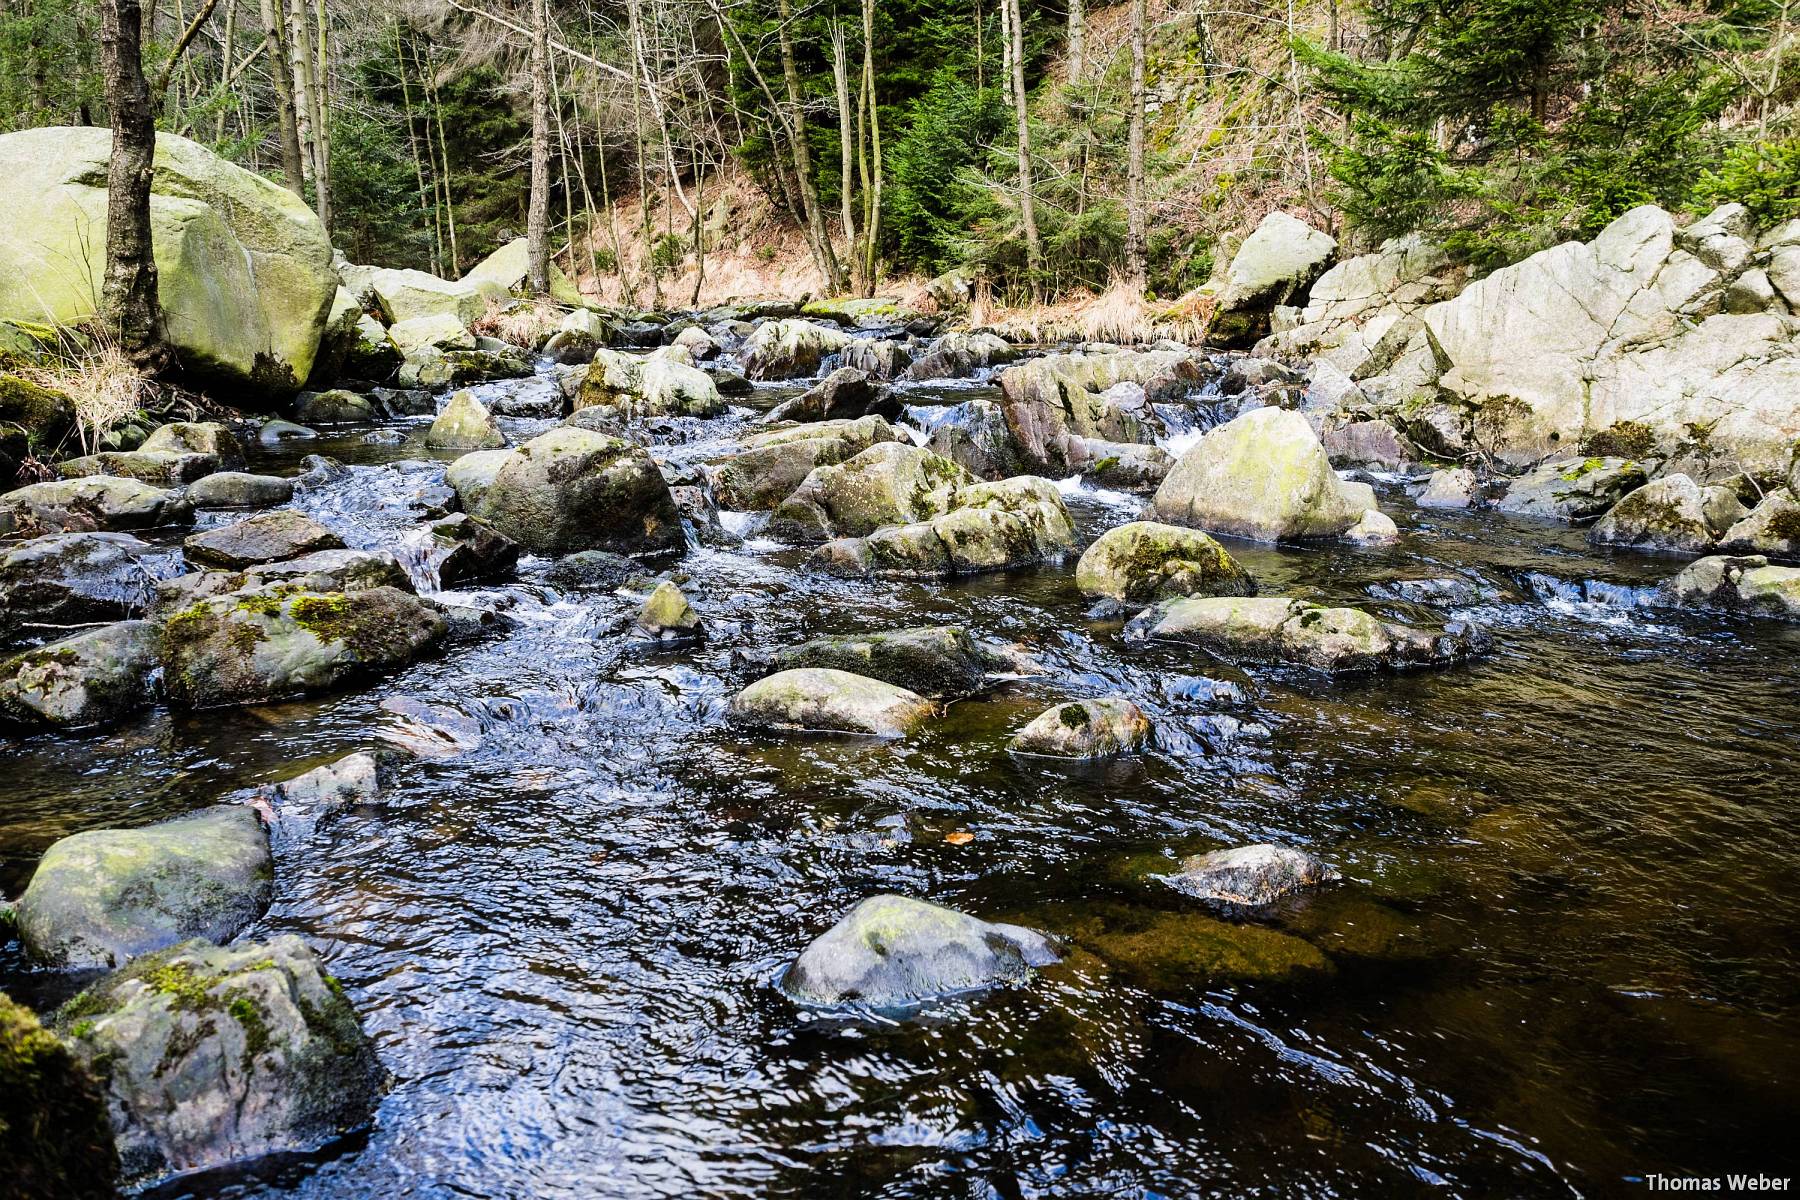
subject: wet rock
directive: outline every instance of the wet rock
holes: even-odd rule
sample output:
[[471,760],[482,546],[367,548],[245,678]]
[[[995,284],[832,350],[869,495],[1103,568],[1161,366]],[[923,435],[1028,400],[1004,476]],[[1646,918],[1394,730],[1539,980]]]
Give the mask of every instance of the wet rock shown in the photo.
[[113,533],[76,533],[51,535],[0,548],[0,639],[11,638],[28,625],[72,625],[127,617],[142,611],[152,599],[157,581],[174,571],[173,562],[133,536]]
[[453,314],[439,313],[419,316],[396,322],[386,330],[388,337],[404,358],[411,359],[428,350],[476,350],[476,340],[465,324]]
[[1053,943],[1043,934],[1017,926],[986,922],[942,906],[889,894],[867,898],[801,953],[782,979],[782,990],[797,1002],[820,1005],[857,1003],[876,1008],[899,1008],[942,996],[1026,982],[1033,968],[1050,965],[1061,957]]
[[648,320],[628,320],[615,323],[612,329],[610,340],[612,346],[624,348],[647,348],[661,346],[666,331],[663,325]]
[[1637,462],[1614,457],[1591,457],[1583,459],[1562,459],[1540,465],[1514,481],[1496,505],[1500,510],[1517,514],[1560,519],[1577,523],[1592,520],[1602,515],[1629,492],[1642,487],[1646,481],[1645,469]]
[[955,332],[944,335],[933,342],[924,355],[905,368],[902,378],[915,381],[968,377],[978,369],[1013,362],[1019,355],[1011,344],[994,334],[980,331],[971,333]]
[[1124,697],[1110,696],[1059,704],[1036,717],[1011,740],[1009,748],[1017,753],[1076,759],[1093,759],[1133,752],[1149,741],[1152,731],[1151,722],[1136,705]]
[[98,476],[112,476],[134,479],[159,487],[173,487],[203,478],[219,469],[219,460],[213,455],[160,451],[140,451],[110,451],[67,460],[57,465],[58,475],[68,479]]
[[715,370],[713,374],[714,384],[721,395],[728,397],[744,397],[755,393],[754,385],[742,375],[736,372],[727,370]]
[[1224,921],[1193,913],[1128,910],[1106,912],[1104,928],[1080,930],[1075,936],[1080,943],[1140,985],[1159,992],[1184,991],[1234,982],[1294,985],[1334,974],[1330,960],[1310,942],[1260,926]]
[[321,594],[276,583],[201,601],[166,618],[163,625],[164,685],[172,704],[195,708],[257,703],[344,686],[408,663],[444,638],[448,629],[440,606],[392,586]]
[[386,327],[368,314],[358,316],[355,325],[355,334],[345,350],[342,369],[342,377],[373,381],[385,381],[393,378],[402,363],[403,355],[389,335]]
[[433,415],[436,411],[436,404],[431,393],[427,390],[385,387],[378,387],[371,390],[370,397],[379,407],[382,413],[391,418]]
[[1467,578],[1452,576],[1390,580],[1369,586],[1369,593],[1378,598],[1441,606],[1467,606],[1499,599],[1501,594],[1496,588]]
[[731,701],[731,717],[740,724],[763,730],[860,734],[886,738],[902,738],[935,713],[935,706],[923,696],[878,680],[840,670],[825,668],[804,668],[781,671],[750,684]]
[[1466,468],[1445,468],[1434,471],[1415,499],[1420,508],[1468,508],[1474,506],[1479,492],[1479,484],[1474,472]]
[[[1116,453],[1118,443],[1151,443],[1163,426],[1149,405],[1148,389],[1165,379],[1202,381],[1210,368],[1190,353],[1169,351],[1117,352],[1057,354],[1030,360],[999,373],[1005,416],[1022,459],[1030,468],[1060,475],[1084,471],[1092,464]],[[1126,383],[1138,385],[1128,389],[1119,386]]]
[[842,361],[845,367],[860,371],[872,379],[892,380],[900,376],[912,363],[912,356],[899,342],[882,339],[857,339],[848,344],[842,351]]
[[722,349],[717,341],[704,329],[699,326],[689,326],[678,334],[671,344],[685,349],[692,358],[699,361],[707,361],[718,357]]
[[1217,541],[1201,531],[1140,520],[1107,531],[1084,552],[1076,567],[1076,584],[1086,597],[1101,597],[1122,602],[1143,603],[1181,595],[1216,595],[1247,596],[1256,594],[1255,581]]
[[559,560],[543,575],[545,582],[556,588],[575,590],[614,590],[644,573],[642,565],[629,558],[605,551],[578,551]]
[[458,512],[433,522],[427,527],[440,586],[449,587],[463,584],[489,582],[511,577],[521,551],[517,543],[479,520]]
[[506,438],[487,409],[470,391],[460,391],[454,394],[427,432],[424,442],[428,448],[454,450],[492,450],[506,447]]
[[676,415],[707,417],[723,413],[726,406],[711,376],[665,351],[645,357],[604,350],[597,352],[575,400],[575,408],[614,407],[631,417],[654,417]]
[[364,751],[354,753],[264,788],[252,802],[269,812],[271,826],[284,838],[308,837],[325,820],[355,805],[372,803],[380,797],[385,773],[381,759],[377,754]]
[[1627,494],[1588,531],[1587,540],[1594,545],[1624,546],[1648,550],[1684,553],[1706,553],[1743,514],[1743,506],[1729,489],[1722,487],[1701,488],[1688,475],[1676,474],[1659,478]]
[[1264,906],[1293,892],[1314,888],[1341,876],[1304,851],[1270,844],[1258,844],[1220,850],[1183,859],[1176,874],[1161,877],[1165,883],[1188,895],[1201,899],[1247,906]]
[[837,537],[862,537],[882,527],[922,521],[949,511],[956,490],[976,481],[958,465],[909,443],[889,442],[875,445],[841,464],[815,468],[787,499],[777,506],[769,527],[770,535],[792,541],[818,542]]
[[[376,587],[392,587],[411,592],[415,586],[395,555],[384,550],[368,551],[345,549],[327,549],[276,562],[252,565],[241,576],[225,575],[227,579],[241,579],[247,584],[282,583],[296,584],[315,592],[347,592]],[[231,586],[208,594],[216,595],[239,588],[244,583],[236,583]],[[204,598],[203,594],[195,593],[190,599]]]
[[1351,544],[1367,546],[1386,546],[1395,544],[1399,539],[1398,527],[1391,517],[1372,508],[1364,511],[1358,522],[1342,534],[1342,540]]
[[1350,489],[1338,479],[1315,432],[1301,414],[1277,409],[1257,409],[1211,431],[1176,464],[1153,498],[1154,512],[1163,520],[1261,541],[1294,541],[1342,537],[1373,507],[1372,494]]
[[0,993],[0,1162],[6,1163],[9,1194],[20,1199],[55,1196],[59,1200],[115,1200],[118,1163],[105,1107],[97,1083],[61,1040],[43,1027],[32,1012]]
[[342,424],[366,424],[377,420],[380,415],[376,405],[368,398],[347,390],[335,389],[322,392],[301,392],[293,402],[293,418],[307,426]]
[[1780,561],[1800,561],[1800,501],[1793,492],[1772,490],[1754,509],[1731,525],[1720,538],[1719,549],[1736,554],[1756,554]]
[[397,381],[404,389],[423,389],[435,391],[497,380],[527,378],[533,373],[531,360],[517,350],[490,351],[480,350],[441,350],[426,348],[408,355],[402,363],[397,374]]
[[30,537],[47,534],[94,531],[128,531],[184,523],[191,518],[191,508],[176,493],[132,479],[97,476],[32,484],[0,496],[0,537]]
[[815,552],[812,561],[824,570],[849,577],[934,578],[1023,567],[1061,556],[1073,547],[1073,528],[1056,486],[1038,477],[1023,476],[997,482],[971,484],[952,493],[949,512],[924,522],[880,528],[866,537],[835,539]]
[[157,665],[158,638],[155,626],[146,621],[127,621],[79,633],[0,661],[0,718],[19,723],[66,727],[89,726],[109,722],[150,705],[152,698],[151,676]]
[[771,422],[788,421],[812,422],[833,419],[852,419],[867,415],[876,415],[889,419],[898,418],[904,407],[897,396],[865,372],[851,367],[840,367],[806,392],[779,405],[769,413],[766,419]]
[[942,699],[973,694],[987,686],[989,672],[996,669],[997,655],[977,642],[965,629],[955,626],[924,626],[872,633],[821,637],[777,651],[772,659],[773,669],[827,668],[879,680],[927,697]]
[[39,964],[67,968],[121,966],[133,958],[196,937],[223,943],[260,917],[270,901],[273,869],[267,836],[255,811],[242,805],[218,805],[188,816],[142,828],[91,830],[60,839],[44,853],[18,905],[18,933],[28,954]]
[[234,471],[215,473],[197,481],[188,488],[187,499],[197,509],[264,508],[284,504],[292,500],[293,482],[285,478]]
[[1674,578],[1662,585],[1670,602],[1681,606],[1796,619],[1800,619],[1800,567],[1773,566],[1765,556],[1710,556],[1691,563]]
[[553,555],[593,548],[635,554],[680,553],[687,546],[681,518],[664,478],[647,451],[622,440],[574,428],[558,427],[506,453],[486,487],[465,475],[448,474],[466,510],[532,552]]
[[795,491],[816,467],[839,464],[878,444],[903,442],[903,435],[883,418],[872,416],[854,420],[823,422],[753,435],[745,439],[741,452],[711,468],[718,501],[728,509],[743,511],[770,510]]
[[289,421],[278,419],[272,419],[263,423],[258,430],[258,441],[266,445],[273,445],[288,441],[317,439],[318,435],[315,430]]
[[340,536],[296,510],[279,510],[253,516],[231,524],[191,535],[183,543],[185,556],[192,562],[233,569],[292,558],[317,550],[342,549],[344,544]]
[[658,584],[640,610],[633,627],[640,637],[666,643],[692,642],[705,637],[701,620],[682,591],[672,582],[665,581]]
[[343,990],[298,937],[285,936],[223,949],[195,939],[145,957],[82,993],[59,1013],[59,1025],[75,1055],[101,1082],[113,1123],[123,1183],[142,1186],[167,1177],[276,1153],[313,1152],[369,1121],[386,1075]]
[[956,463],[980,478],[999,479],[1018,474],[1023,470],[1023,459],[1000,406],[989,400],[975,399],[938,412],[926,448]]
[[838,329],[799,319],[782,319],[768,322],[758,327],[747,342],[743,357],[745,372],[751,380],[774,380],[816,376],[824,356],[843,351],[852,341],[851,336]]
[[1357,609],[1333,608],[1281,597],[1252,598],[1202,597],[1166,601],[1143,612],[1126,628],[1128,637],[1178,641],[1199,645],[1227,660],[1284,662],[1334,673],[1347,673],[1447,665],[1483,655],[1491,649],[1491,638],[1471,622],[1451,622],[1439,633],[1381,620]]
[[510,459],[511,451],[498,449],[486,451],[475,451],[461,455],[445,469],[445,483],[455,491],[462,505],[472,508],[478,505],[500,470]]

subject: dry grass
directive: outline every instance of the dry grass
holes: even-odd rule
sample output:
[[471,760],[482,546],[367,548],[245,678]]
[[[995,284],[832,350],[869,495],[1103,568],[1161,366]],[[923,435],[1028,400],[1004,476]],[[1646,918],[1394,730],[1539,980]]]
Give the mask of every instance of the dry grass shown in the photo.
[[78,438],[84,455],[98,451],[106,434],[152,405],[158,394],[156,385],[140,373],[121,348],[107,339],[99,339],[68,357],[24,372],[30,381],[68,396],[74,405]]
[[1043,343],[1068,340],[1143,345],[1165,337],[1191,344],[1200,344],[1210,312],[1211,298],[1199,298],[1196,305],[1187,305],[1186,298],[1170,309],[1159,310],[1125,280],[1117,279],[1099,295],[1083,291],[1068,294],[1053,303],[1007,308],[995,305],[987,293],[979,293],[971,307],[971,325],[988,327],[1013,340]]
[[493,337],[527,349],[537,349],[559,329],[564,310],[555,304],[543,301],[518,301],[490,299],[487,310],[471,324],[472,331],[481,335]]

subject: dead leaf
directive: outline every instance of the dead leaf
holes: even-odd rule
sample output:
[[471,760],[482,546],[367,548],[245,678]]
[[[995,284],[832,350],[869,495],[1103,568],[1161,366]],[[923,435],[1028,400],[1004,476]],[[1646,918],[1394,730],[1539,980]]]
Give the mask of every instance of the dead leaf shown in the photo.
[[972,842],[975,837],[974,833],[964,830],[958,830],[945,835],[945,841],[952,845],[962,845]]

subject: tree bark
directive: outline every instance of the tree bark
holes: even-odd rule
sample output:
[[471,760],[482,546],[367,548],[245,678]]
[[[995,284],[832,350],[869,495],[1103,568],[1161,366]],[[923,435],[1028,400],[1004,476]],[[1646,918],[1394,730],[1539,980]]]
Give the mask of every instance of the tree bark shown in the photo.
[[861,258],[854,216],[854,190],[853,176],[855,154],[853,144],[853,120],[850,105],[846,40],[842,25],[834,21],[832,28],[832,64],[840,131],[840,182],[841,217],[846,245],[854,270],[860,269]]
[[315,86],[313,91],[315,116],[314,125],[315,151],[314,155],[316,208],[321,221],[329,231],[332,215],[330,179],[331,118],[328,24],[325,0],[316,0],[315,10],[316,26]]
[[103,320],[124,351],[141,370],[160,371],[170,366],[171,354],[164,337],[153,248],[150,203],[155,147],[154,116],[150,92],[141,67],[142,12],[139,0],[104,0],[101,7],[104,84],[112,126],[112,150],[109,162],[106,255],[101,304]]
[[312,52],[306,21],[305,0],[276,0],[284,7],[288,28],[289,66],[293,75],[293,99],[298,140],[301,150],[301,161],[304,178],[310,182],[316,175],[314,132],[314,82],[311,62]]
[[876,286],[876,274],[883,182],[880,122],[875,85],[873,20],[876,0],[862,0],[863,44],[863,83],[860,110],[866,117],[870,135],[870,149],[863,157],[864,217],[863,295],[872,297]]
[[806,219],[819,246],[828,289],[836,295],[847,291],[847,285],[824,223],[824,218],[814,179],[804,109],[801,101],[799,79],[790,28],[792,13],[790,0],[778,0],[778,41],[788,102],[791,111],[792,143],[795,168]]
[[1024,78],[1022,16],[1018,0],[1005,0],[1009,13],[1011,32],[1011,80],[1017,123],[1017,147],[1021,218],[1026,245],[1029,285],[1034,301],[1041,301],[1043,294],[1044,272],[1043,254],[1035,214],[1034,186],[1026,86]]
[[1126,255],[1127,276],[1132,287],[1141,294],[1147,286],[1147,254],[1145,184],[1146,0],[1131,0],[1130,29],[1131,52],[1127,181],[1127,206],[1128,228]]
[[287,43],[285,8],[284,0],[261,0],[261,12],[268,47],[272,53],[269,70],[274,90],[280,131],[282,166],[285,185],[296,194],[304,196],[304,175],[298,129],[291,84],[291,61]]
[[533,0],[530,66],[532,82],[532,123],[530,185],[527,228],[528,250],[527,286],[534,296],[548,296],[550,289],[549,262],[549,211],[550,205],[549,116],[550,98],[547,0]]
[[1085,47],[1086,25],[1085,0],[1069,0],[1067,46],[1067,56],[1068,62],[1067,77],[1070,83],[1081,83],[1085,74]]

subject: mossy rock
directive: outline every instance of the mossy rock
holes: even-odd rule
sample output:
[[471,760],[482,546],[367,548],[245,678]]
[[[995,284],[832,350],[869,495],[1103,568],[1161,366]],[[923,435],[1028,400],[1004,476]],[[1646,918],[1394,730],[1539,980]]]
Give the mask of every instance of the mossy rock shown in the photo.
[[1076,583],[1084,595],[1131,603],[1143,603],[1181,595],[1255,595],[1255,581],[1217,541],[1201,531],[1140,520],[1109,530],[1090,546],[1076,565]]
[[1096,915],[1069,932],[1072,939],[1152,991],[1168,993],[1237,982],[1291,983],[1333,975],[1334,965],[1317,947],[1302,939],[1257,925],[1226,922],[1195,912],[1174,912],[1103,905]]
[[59,1200],[112,1200],[117,1194],[118,1160],[100,1086],[72,1052],[28,1010],[0,992],[0,1164],[4,1165],[0,1194],[12,1198],[55,1197]]
[[75,422],[75,406],[67,394],[44,387],[12,374],[0,374],[0,426],[15,426],[25,433],[33,449],[47,454],[59,447],[73,430]]

